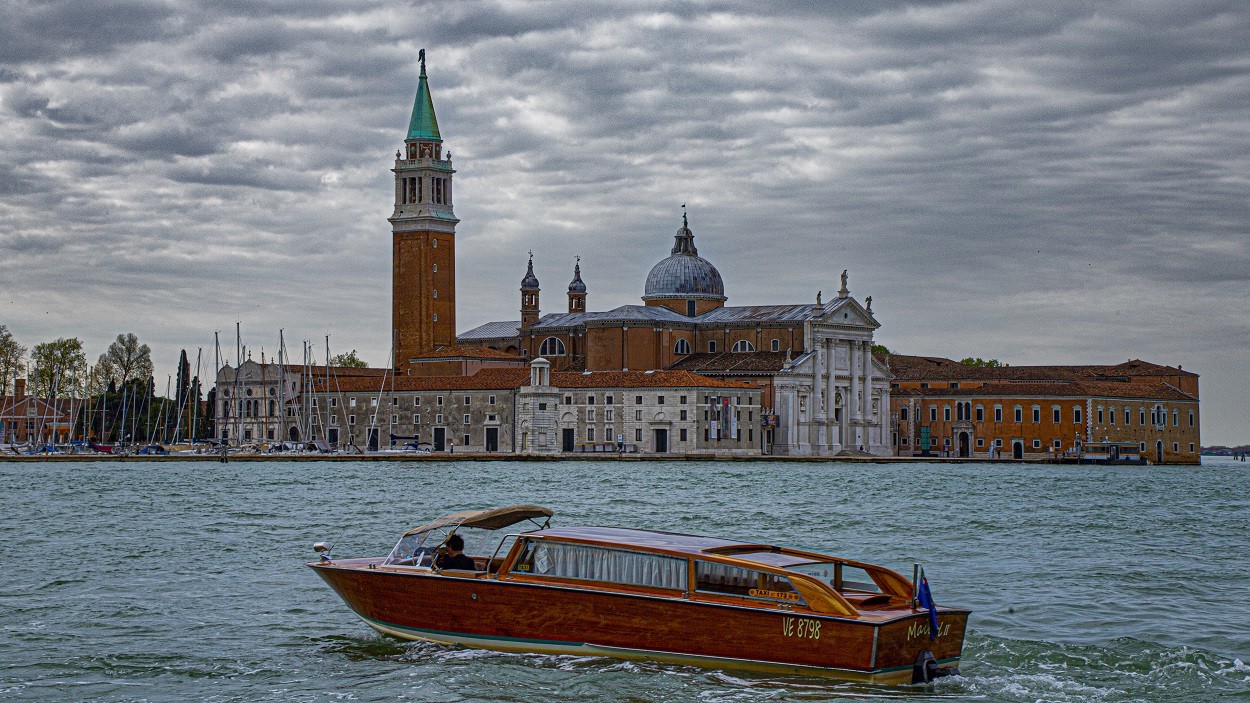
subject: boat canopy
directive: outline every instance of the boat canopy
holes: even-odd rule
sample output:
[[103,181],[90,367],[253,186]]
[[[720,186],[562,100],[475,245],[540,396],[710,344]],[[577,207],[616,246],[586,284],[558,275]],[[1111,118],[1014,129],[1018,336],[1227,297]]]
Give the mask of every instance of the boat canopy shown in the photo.
[[404,533],[404,538],[439,528],[471,527],[486,530],[496,530],[505,528],[527,519],[545,518],[550,519],[554,514],[552,510],[541,506],[529,504],[519,504],[480,510],[470,510],[453,513],[411,529]]

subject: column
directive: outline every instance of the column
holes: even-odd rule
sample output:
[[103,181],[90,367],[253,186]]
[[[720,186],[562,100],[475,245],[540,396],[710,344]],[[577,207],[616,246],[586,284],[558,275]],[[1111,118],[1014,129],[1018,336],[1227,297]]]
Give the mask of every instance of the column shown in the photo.
[[824,423],[824,403],[822,383],[822,374],[826,361],[825,346],[818,340],[814,347],[812,394],[811,421],[810,425],[815,431],[813,452],[820,453],[827,447],[826,430]]
[[826,396],[828,400],[828,409],[826,421],[827,427],[828,445],[832,451],[835,444],[840,451],[842,440],[839,432],[835,434],[835,423],[837,419],[835,402],[837,396],[835,383],[836,379],[836,348],[832,339],[826,339],[825,343],[828,360],[827,367],[828,376],[825,382]]
[[858,449],[857,435],[857,427],[859,423],[859,407],[857,399],[859,386],[855,352],[858,346],[857,342],[849,339],[847,343],[848,353],[848,374],[850,383],[849,392],[843,403],[843,413],[847,420],[848,433],[844,435],[843,441],[849,449]]
[[786,395],[787,417],[786,437],[787,453],[794,453],[797,451],[798,439],[798,431],[796,413],[796,394],[792,388]]
[[869,431],[872,424],[871,419],[872,381],[872,366],[871,341],[861,341],[864,380],[863,378],[863,444],[866,451],[870,449],[870,435]]

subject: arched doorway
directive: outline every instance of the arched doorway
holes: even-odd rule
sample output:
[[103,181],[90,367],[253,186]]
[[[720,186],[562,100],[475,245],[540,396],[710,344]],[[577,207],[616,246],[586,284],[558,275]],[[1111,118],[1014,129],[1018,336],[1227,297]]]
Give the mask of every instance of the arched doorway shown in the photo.
[[1020,441],[1013,441],[1012,446],[1012,453],[1013,459],[1019,460],[1023,459],[1023,443]]
[[1164,444],[1162,440],[1158,440],[1156,444],[1156,463],[1162,464],[1164,460]]
[[970,456],[970,435],[966,432],[960,432],[958,439],[958,456],[962,458],[966,458]]
[[295,427],[290,427],[288,435],[290,441],[299,441],[299,430]]

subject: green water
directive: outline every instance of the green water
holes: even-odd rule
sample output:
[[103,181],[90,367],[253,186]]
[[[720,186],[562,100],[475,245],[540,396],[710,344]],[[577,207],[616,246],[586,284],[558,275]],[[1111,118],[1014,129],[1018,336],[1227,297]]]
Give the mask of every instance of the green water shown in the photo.
[[[1250,701],[1250,551],[1250,464],[1214,460],[1198,467],[1074,467],[1018,465],[689,463],[90,463],[0,464],[0,701],[789,701],[890,698],[996,701]],[[909,573],[913,561],[925,563],[936,600],[973,609],[962,676],[927,687],[880,687],[592,658],[500,654],[388,639],[364,626],[303,563],[312,558],[311,542],[337,539],[336,556],[384,554],[404,528],[458,508],[533,501],[556,509],[556,523],[636,526],[787,544],[864,559]]]

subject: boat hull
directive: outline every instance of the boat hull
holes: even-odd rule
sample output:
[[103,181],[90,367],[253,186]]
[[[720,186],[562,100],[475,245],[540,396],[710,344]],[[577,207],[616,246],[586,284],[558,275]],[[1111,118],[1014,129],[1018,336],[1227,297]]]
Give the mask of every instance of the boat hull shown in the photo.
[[940,610],[938,639],[929,639],[927,611],[899,611],[899,616],[876,619],[819,616],[801,612],[705,602],[693,599],[484,578],[387,569],[362,561],[310,564],[368,626],[395,637],[503,651],[603,656],[709,667],[744,669],[767,673],[815,675],[883,684],[913,683],[915,662],[927,651],[943,667],[958,666],[968,611]]

